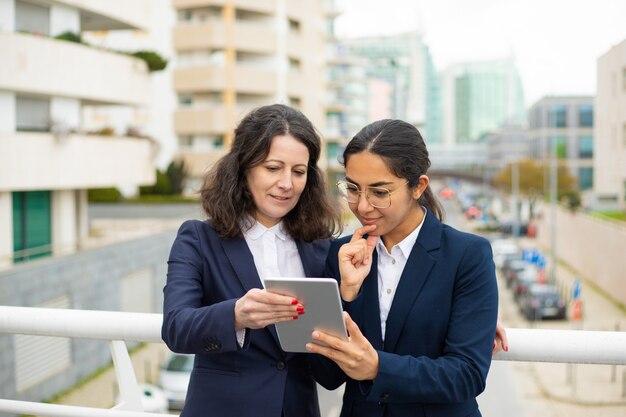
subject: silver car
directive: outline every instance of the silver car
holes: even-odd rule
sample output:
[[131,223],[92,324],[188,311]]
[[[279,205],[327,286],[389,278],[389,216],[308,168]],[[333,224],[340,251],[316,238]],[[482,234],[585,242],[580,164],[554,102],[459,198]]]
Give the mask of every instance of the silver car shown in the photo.
[[193,368],[194,359],[194,355],[186,354],[171,353],[161,368],[159,378],[159,384],[163,390],[168,401],[168,406],[170,410],[180,410],[183,408],[189,383],[191,372]]

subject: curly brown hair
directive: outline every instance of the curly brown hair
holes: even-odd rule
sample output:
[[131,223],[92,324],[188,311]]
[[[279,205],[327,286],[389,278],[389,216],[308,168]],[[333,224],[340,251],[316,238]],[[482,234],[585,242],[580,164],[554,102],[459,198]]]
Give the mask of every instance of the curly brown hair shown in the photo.
[[236,128],[231,150],[215,164],[206,175],[200,192],[202,206],[217,232],[224,238],[234,238],[242,235],[242,221],[249,215],[253,215],[255,210],[253,198],[247,186],[246,175],[248,170],[263,163],[269,152],[273,137],[283,135],[289,135],[304,144],[309,152],[307,179],[305,187],[296,206],[282,219],[285,229],[292,238],[310,242],[314,240],[331,238],[341,232],[340,216],[336,208],[331,202],[325,183],[323,173],[317,165],[321,150],[321,140],[313,125],[300,111],[285,105],[275,104],[256,108],[246,115]]

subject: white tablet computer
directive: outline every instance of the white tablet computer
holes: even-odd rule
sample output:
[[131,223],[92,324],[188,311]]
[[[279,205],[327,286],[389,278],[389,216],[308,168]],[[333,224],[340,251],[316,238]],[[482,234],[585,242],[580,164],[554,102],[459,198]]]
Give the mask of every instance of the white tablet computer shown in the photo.
[[347,333],[344,322],[340,297],[337,282],[334,278],[301,278],[269,277],[264,280],[265,288],[269,291],[294,296],[304,307],[305,313],[301,315],[295,320],[277,323],[276,328],[280,343],[283,350],[289,352],[307,352],[305,346],[308,342],[314,342],[310,335],[315,330],[320,330],[347,340]]

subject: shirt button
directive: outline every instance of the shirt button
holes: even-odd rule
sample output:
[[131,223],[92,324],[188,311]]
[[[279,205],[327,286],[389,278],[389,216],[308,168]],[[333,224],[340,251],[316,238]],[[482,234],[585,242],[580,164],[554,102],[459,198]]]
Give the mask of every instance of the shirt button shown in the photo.
[[284,362],[283,361],[279,361],[276,365],[277,369],[280,370],[284,370],[286,366]]
[[396,260],[394,259],[393,258],[391,262],[394,266],[396,264]]
[[387,294],[391,294],[392,290],[388,288],[387,291],[386,289]]

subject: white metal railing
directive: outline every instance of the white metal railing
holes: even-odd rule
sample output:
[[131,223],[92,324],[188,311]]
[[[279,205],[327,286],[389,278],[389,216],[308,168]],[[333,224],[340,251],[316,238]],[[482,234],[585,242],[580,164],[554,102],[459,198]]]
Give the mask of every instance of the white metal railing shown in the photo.
[[[143,413],[137,381],[124,341],[151,342],[161,342],[162,314],[156,314],[77,310],[0,306],[0,333],[109,340],[122,402],[113,409],[109,409],[69,406],[0,399],[0,411],[21,414],[32,414],[54,417],[172,417],[166,414]],[[494,360],[595,364],[626,365],[626,332],[608,331],[557,330],[508,328],[509,351],[496,354]]]

